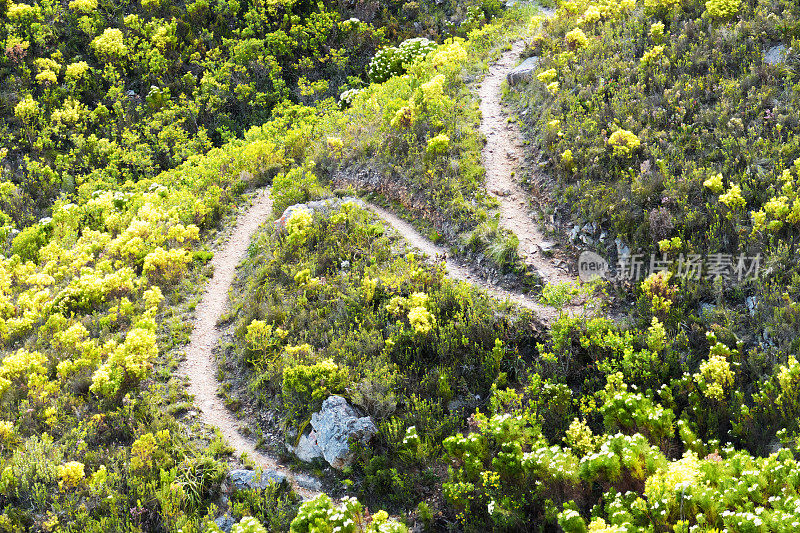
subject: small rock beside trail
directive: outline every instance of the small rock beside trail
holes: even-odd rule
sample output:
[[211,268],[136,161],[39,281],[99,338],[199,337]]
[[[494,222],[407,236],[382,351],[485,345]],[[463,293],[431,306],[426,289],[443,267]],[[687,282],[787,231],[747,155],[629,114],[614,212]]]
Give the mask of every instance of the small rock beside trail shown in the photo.
[[235,490],[260,489],[264,489],[272,482],[278,484],[283,483],[286,479],[285,475],[270,471],[258,472],[253,470],[237,469],[229,471],[229,479]]
[[507,81],[509,85],[513,86],[519,83],[532,79],[539,64],[540,58],[538,57],[529,57],[519,65],[512,70],[507,75]]
[[371,417],[359,417],[356,411],[343,397],[334,395],[325,400],[320,411],[312,414],[311,423],[313,430],[307,435],[302,436],[299,443],[294,452],[301,460],[308,461],[321,456],[333,467],[340,470],[350,465],[354,459],[353,454],[350,450],[350,441],[356,441],[366,445],[377,432],[377,428]]
[[508,188],[498,188],[491,190],[491,193],[495,194],[496,196],[503,197],[509,196],[511,194],[511,190]]

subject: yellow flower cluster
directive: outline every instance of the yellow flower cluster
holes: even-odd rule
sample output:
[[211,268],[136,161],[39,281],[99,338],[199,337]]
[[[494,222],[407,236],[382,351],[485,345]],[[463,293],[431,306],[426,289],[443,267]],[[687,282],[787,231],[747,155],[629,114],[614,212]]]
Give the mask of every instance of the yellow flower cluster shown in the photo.
[[612,147],[614,156],[622,158],[627,158],[631,156],[636,149],[638,149],[641,143],[638,137],[633,133],[627,130],[620,129],[612,133],[608,140],[608,144]]
[[696,454],[691,451],[686,451],[681,459],[670,463],[666,470],[660,470],[646,480],[644,494],[651,500],[656,500],[667,494],[682,491],[689,487],[696,485],[700,477],[700,462]]
[[739,12],[741,5],[741,0],[708,0],[705,4],[706,10],[711,17],[715,19],[727,19],[732,17]]
[[59,482],[59,487],[63,490],[77,487],[85,478],[84,464],[77,461],[70,461],[57,467],[57,473],[60,479]]
[[719,196],[719,201],[732,210],[740,209],[746,207],[746,202],[741,193],[741,189],[739,185],[733,184],[726,193]]
[[82,13],[89,14],[96,10],[98,6],[97,0],[73,0],[69,2],[69,8],[74,11]]
[[712,193],[718,194],[722,191],[724,187],[723,182],[723,177],[721,173],[717,173],[712,175],[707,179],[703,183],[704,187],[708,188]]
[[288,232],[288,238],[289,242],[296,246],[302,245],[306,240],[308,230],[312,224],[313,218],[311,211],[307,209],[296,209],[291,214],[286,224]]
[[719,401],[725,400],[725,390],[733,384],[734,378],[730,363],[724,357],[717,355],[712,355],[710,358],[702,363],[699,368],[699,373],[695,374],[695,381],[704,388],[703,392],[709,398]]
[[568,46],[575,48],[581,48],[585,47],[588,43],[588,39],[583,31],[579,28],[575,28],[565,34],[565,41]]
[[438,70],[443,68],[448,69],[460,69],[461,65],[469,58],[463,44],[463,40],[458,38],[453,40],[449,40],[429,54],[427,58],[427,62],[434,66]]

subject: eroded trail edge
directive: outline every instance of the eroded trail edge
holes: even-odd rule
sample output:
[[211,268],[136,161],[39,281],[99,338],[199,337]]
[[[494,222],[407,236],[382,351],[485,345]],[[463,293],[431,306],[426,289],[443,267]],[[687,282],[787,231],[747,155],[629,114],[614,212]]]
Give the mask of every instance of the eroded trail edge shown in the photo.
[[487,140],[482,152],[482,159],[486,174],[486,186],[488,193],[498,199],[500,206],[500,225],[515,233],[519,239],[518,254],[526,265],[536,270],[545,281],[552,283],[575,281],[566,271],[557,267],[547,258],[543,256],[541,246],[548,241],[540,230],[527,205],[527,195],[515,178],[524,159],[523,140],[522,134],[516,122],[510,122],[502,104],[502,87],[508,73],[515,65],[524,49],[524,41],[516,41],[510,50],[505,52],[498,61],[490,67],[478,90],[482,119],[480,130]]
[[315,484],[315,480],[293,474],[273,457],[257,450],[253,441],[241,434],[238,421],[217,394],[220,384],[216,377],[218,368],[213,354],[221,338],[221,330],[216,326],[220,318],[228,309],[229,290],[234,280],[237,267],[244,259],[254,233],[264,221],[268,220],[273,206],[268,189],[264,189],[257,195],[252,204],[238,219],[235,228],[221,249],[217,250],[211,262],[214,272],[196,309],[193,330],[186,351],[186,356],[180,367],[180,374],[189,378],[188,392],[194,396],[194,404],[200,412],[201,422],[218,428],[229,444],[240,454],[245,453],[265,472],[273,472],[285,476],[300,495],[312,499],[321,492],[308,488]]

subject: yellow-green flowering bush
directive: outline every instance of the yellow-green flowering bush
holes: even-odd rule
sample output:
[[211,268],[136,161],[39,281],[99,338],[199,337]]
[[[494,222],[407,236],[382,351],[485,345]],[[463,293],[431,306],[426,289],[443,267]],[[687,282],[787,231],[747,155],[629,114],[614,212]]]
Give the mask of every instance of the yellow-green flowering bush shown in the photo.
[[409,321],[415,333],[419,335],[424,335],[430,332],[435,325],[436,321],[432,314],[428,310],[423,307],[411,307],[408,314]]
[[571,448],[578,455],[586,455],[595,451],[597,444],[597,439],[592,431],[584,421],[576,417],[570,425],[566,432],[563,440],[565,444]]
[[288,239],[291,244],[295,246],[300,246],[305,243],[309,229],[313,221],[313,216],[311,211],[307,209],[298,209],[293,211],[286,224],[288,232]]
[[719,196],[719,201],[727,206],[731,210],[743,209],[746,205],[746,202],[741,193],[741,187],[737,184],[733,184],[725,193]]
[[639,147],[641,143],[638,137],[633,132],[622,129],[618,129],[612,133],[608,140],[608,144],[612,147],[614,156],[622,158],[629,158]]
[[426,150],[426,155],[429,159],[433,159],[439,156],[446,154],[450,146],[450,137],[445,134],[440,134],[428,140]]
[[96,10],[98,6],[97,0],[71,0],[69,3],[69,8],[74,11],[81,13],[90,14]]
[[151,362],[158,354],[158,350],[155,333],[151,329],[136,328],[129,331],[123,343],[116,346],[108,358],[93,374],[91,389],[95,393],[105,396],[112,396],[118,394],[126,386],[131,386],[144,379],[151,366]]
[[442,70],[446,72],[459,71],[468,58],[468,54],[465,48],[463,40],[456,38],[447,41],[430,52],[427,58],[427,63],[437,70]]
[[14,115],[24,123],[29,124],[39,115],[39,107],[37,102],[29,93],[15,105],[14,110]]
[[157,470],[168,466],[166,459],[170,451],[169,446],[172,438],[169,430],[161,430],[155,433],[149,432],[142,435],[134,441],[131,447],[130,470],[135,473],[140,473],[144,470],[155,469]]
[[106,28],[102,34],[94,39],[91,43],[92,48],[94,49],[96,54],[104,60],[110,62],[120,60],[126,57],[128,53],[128,48],[125,43],[123,34],[118,28]]
[[41,14],[41,10],[38,5],[31,5],[23,3],[17,3],[9,2],[7,6],[7,10],[6,14],[9,20],[18,23],[31,22],[38,19]]
[[711,176],[703,182],[704,187],[708,188],[712,192],[716,194],[721,193],[724,187],[723,182],[723,177],[721,173],[711,174]]
[[380,280],[377,278],[366,276],[362,279],[361,288],[362,294],[367,302],[371,302],[374,300],[376,293]]
[[14,425],[11,421],[7,421],[3,420],[5,421],[0,421],[0,441],[4,442],[6,443],[10,441],[14,434]]
[[423,335],[427,334],[432,330],[436,323],[436,319],[427,309],[429,298],[427,294],[420,292],[416,292],[409,297],[408,304],[409,309],[408,314],[408,319],[413,330],[418,335]]
[[665,35],[665,27],[663,22],[658,21],[651,24],[650,29],[648,35],[652,39],[654,43],[658,44],[664,41]]
[[541,72],[537,74],[537,80],[543,83],[547,84],[555,80],[557,76],[557,72],[555,68],[551,68]]
[[573,154],[571,149],[568,149],[561,153],[561,162],[564,167],[569,170],[575,167],[575,162]]
[[581,48],[585,47],[588,43],[588,39],[582,29],[578,28],[573,29],[565,34],[565,41],[568,46],[575,48]]
[[260,320],[253,320],[247,327],[247,331],[245,338],[249,349],[254,351],[267,350],[276,345],[277,341],[273,331],[273,325]]
[[714,19],[727,19],[737,15],[741,6],[741,0],[709,0],[705,2],[706,12]]
[[795,176],[800,169],[799,160],[794,163],[795,173],[788,169],[782,172],[780,179],[782,185],[777,196],[773,196],[761,206],[759,210],[750,212],[753,225],[753,233],[766,231],[775,232],[781,231],[787,223],[795,226],[800,223],[800,197],[797,192],[797,183]]
[[718,401],[723,401],[727,395],[727,391],[734,383],[734,375],[729,358],[737,352],[717,341],[716,337],[712,332],[706,335],[710,345],[709,358],[701,363],[698,373],[694,374],[694,379],[706,397]]
[[580,19],[580,23],[587,25],[591,25],[595,24],[600,21],[602,17],[602,13],[596,5],[590,5],[583,14]]
[[152,279],[159,280],[167,284],[173,283],[184,275],[191,260],[190,254],[184,248],[170,249],[165,249],[160,246],[145,256],[143,266],[143,272]]
[[327,359],[311,365],[300,364],[286,367],[283,372],[282,392],[285,409],[294,416],[297,420],[301,420],[304,416],[320,408],[321,404],[329,395],[339,393],[343,390],[347,382],[347,370],[340,367],[331,360]]
[[85,479],[85,468],[83,463],[76,461],[70,461],[57,467],[57,471],[59,478],[59,487],[63,490],[71,489],[80,485]]
[[641,63],[648,66],[653,65],[663,57],[664,50],[664,46],[658,45],[652,48],[644,53],[641,60]]
[[690,487],[695,486],[698,482],[701,476],[700,469],[700,464],[697,455],[691,451],[687,451],[680,460],[670,462],[666,469],[660,470],[646,480],[645,485],[644,494],[649,498],[655,501],[661,498],[664,493],[679,493]]

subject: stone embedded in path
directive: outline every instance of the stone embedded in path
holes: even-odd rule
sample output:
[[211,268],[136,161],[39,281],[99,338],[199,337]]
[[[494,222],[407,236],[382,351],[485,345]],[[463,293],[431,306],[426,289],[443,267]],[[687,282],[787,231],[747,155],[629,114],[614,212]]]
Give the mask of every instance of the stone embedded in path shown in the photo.
[[547,253],[551,251],[555,248],[556,244],[552,242],[544,241],[537,243],[538,248],[544,253]]
[[529,57],[519,65],[512,70],[507,75],[507,81],[509,85],[513,86],[524,81],[527,81],[533,78],[535,72],[538,67],[540,59],[539,57]]
[[354,457],[350,449],[350,439],[366,445],[377,432],[377,428],[371,417],[359,417],[356,411],[343,397],[334,395],[325,400],[320,411],[312,414],[311,422],[316,440],[316,444],[325,460],[333,467],[340,470],[352,464]]
[[253,470],[238,469],[230,471],[229,478],[235,490],[260,489],[264,489],[272,482],[279,484],[284,482],[287,478],[282,474],[271,471],[257,472]]

